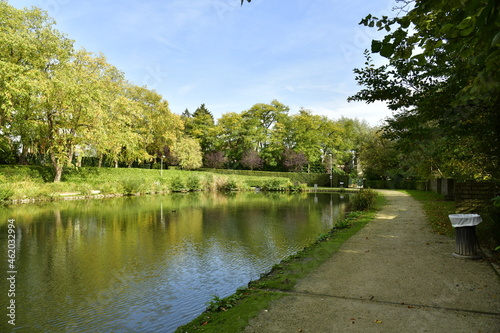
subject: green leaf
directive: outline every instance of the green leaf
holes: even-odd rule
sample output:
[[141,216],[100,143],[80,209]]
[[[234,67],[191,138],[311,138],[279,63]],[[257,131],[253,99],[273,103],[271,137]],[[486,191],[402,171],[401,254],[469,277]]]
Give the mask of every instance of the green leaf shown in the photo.
[[444,34],[448,33],[448,32],[454,28],[454,24],[448,23],[449,24],[445,24],[440,30],[441,33]]
[[380,51],[380,55],[387,58],[391,57],[394,52],[394,45],[391,43],[386,43],[385,45],[384,43]]
[[405,29],[409,27],[411,22],[407,17],[402,17],[404,18],[399,19],[399,21],[398,21],[401,26],[401,27]]
[[379,53],[382,47],[382,42],[377,40],[372,40],[371,49],[371,51],[374,53]]
[[492,41],[491,46],[496,46],[496,45],[500,44],[500,32],[498,32],[495,36]]

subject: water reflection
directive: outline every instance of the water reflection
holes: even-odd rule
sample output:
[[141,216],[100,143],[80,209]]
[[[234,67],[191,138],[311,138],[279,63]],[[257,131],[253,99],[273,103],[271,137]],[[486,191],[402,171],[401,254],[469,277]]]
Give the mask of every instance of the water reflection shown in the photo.
[[[159,332],[172,332],[177,327],[191,320],[204,310],[212,295],[225,297],[269,269],[283,258],[299,250],[314,240],[318,234],[330,229],[339,215],[343,212],[347,200],[331,194],[303,194],[297,195],[254,193],[212,194],[193,193],[131,198],[124,198],[3,207],[0,211],[1,253],[7,253],[7,219],[16,219],[18,241],[17,256],[16,331],[27,332]],[[6,259],[1,261],[0,268],[4,272],[8,271]],[[5,320],[0,325],[1,332],[10,330]],[[1,307],[7,306],[6,299],[2,297]]]

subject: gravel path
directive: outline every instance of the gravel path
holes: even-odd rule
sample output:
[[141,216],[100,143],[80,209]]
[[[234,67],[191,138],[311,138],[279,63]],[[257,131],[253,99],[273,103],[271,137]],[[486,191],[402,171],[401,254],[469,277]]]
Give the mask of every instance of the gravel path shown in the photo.
[[369,224],[345,243],[340,250],[313,273],[299,282],[293,291],[271,305],[269,309],[260,313],[243,332],[280,333],[302,332],[306,333],[335,332],[485,332],[500,333],[500,277],[488,262],[481,260],[460,259],[452,256],[455,240],[431,233],[419,203],[403,192],[379,191],[388,198],[388,203]]

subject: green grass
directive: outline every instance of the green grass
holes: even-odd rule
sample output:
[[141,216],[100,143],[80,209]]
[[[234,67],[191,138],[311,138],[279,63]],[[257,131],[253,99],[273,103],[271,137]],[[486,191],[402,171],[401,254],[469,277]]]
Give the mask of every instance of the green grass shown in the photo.
[[454,230],[449,219],[449,215],[455,213],[455,205],[454,201],[445,200],[445,196],[432,192],[413,190],[402,190],[421,203],[425,214],[429,222],[433,232],[443,235],[450,236],[454,236]]
[[[444,196],[431,192],[412,190],[405,190],[404,192],[409,194],[422,204],[423,209],[433,231],[439,234],[454,237],[455,231],[449,219],[449,215],[455,213],[455,205],[454,201],[445,200]],[[500,209],[492,205],[488,210],[480,214],[483,220],[476,228],[476,234],[480,245],[482,249],[487,251],[488,255],[488,259],[499,264],[500,262],[500,248],[496,248],[500,246]]]
[[192,191],[223,191],[246,190],[255,186],[259,186],[270,191],[285,190],[293,191],[304,190],[305,186],[293,184],[288,178],[280,178],[239,175],[223,175],[206,172],[174,170],[164,170],[128,168],[98,168],[94,167],[76,168],[66,168],[63,173],[62,182],[52,184],[53,174],[51,167],[0,165],[0,200],[21,200],[26,199],[53,200],[61,198],[61,194],[73,193],[77,195],[90,196],[97,193],[103,195],[128,195]]
[[343,221],[339,221],[329,233],[321,234],[315,242],[296,254],[291,256],[273,267],[271,271],[262,275],[260,279],[250,282],[247,288],[240,288],[234,295],[221,299],[216,297],[209,303],[205,312],[191,322],[178,328],[175,333],[207,332],[216,333],[232,333],[241,332],[248,324],[250,320],[269,307],[272,301],[286,296],[286,291],[293,289],[297,282],[315,270],[335,253],[345,241],[355,234],[375,217],[376,212],[386,203],[386,199],[379,195],[374,209],[364,212],[354,212]]

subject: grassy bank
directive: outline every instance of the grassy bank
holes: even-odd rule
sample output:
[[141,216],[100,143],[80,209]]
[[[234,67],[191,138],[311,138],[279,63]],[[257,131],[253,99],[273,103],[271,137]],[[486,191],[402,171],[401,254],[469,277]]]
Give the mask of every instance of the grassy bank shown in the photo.
[[293,184],[288,178],[264,177],[237,175],[222,175],[205,172],[174,170],[95,168],[91,167],[81,168],[68,168],[64,170],[62,181],[58,183],[52,183],[53,173],[51,167],[35,166],[24,166],[0,165],[0,201],[7,200],[15,201],[36,200],[55,200],[70,196],[75,196],[132,195],[173,192],[198,191],[222,191],[243,190],[258,186],[265,190],[272,191],[298,191],[306,189],[304,184]]
[[215,297],[208,305],[206,311],[190,323],[178,328],[175,333],[205,332],[222,333],[241,332],[248,324],[249,320],[258,315],[259,311],[266,310],[272,301],[285,296],[285,292],[293,289],[297,282],[312,272],[335,253],[344,242],[356,233],[375,217],[376,212],[385,204],[385,198],[378,196],[376,207],[370,211],[350,213],[344,220],[338,222],[330,232],[319,235],[315,242],[298,253],[275,265],[271,271],[262,275],[260,279],[249,282],[248,287],[238,289],[235,294],[222,299]]

